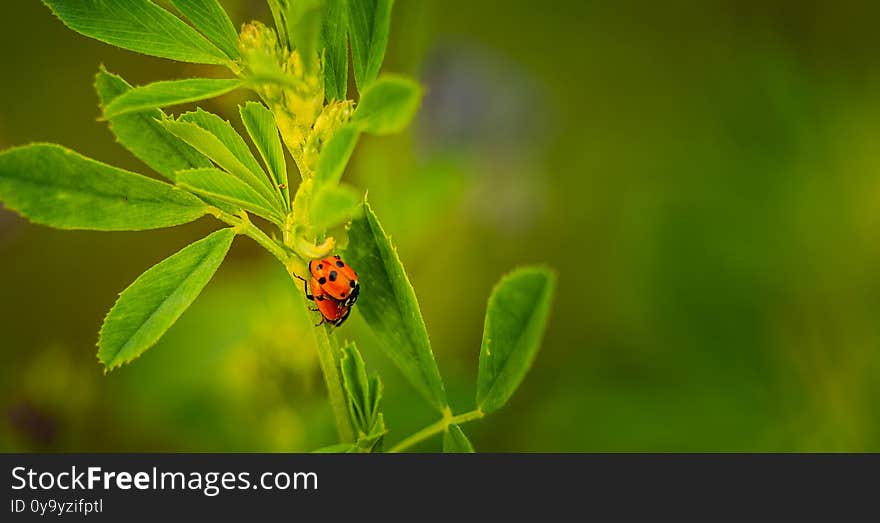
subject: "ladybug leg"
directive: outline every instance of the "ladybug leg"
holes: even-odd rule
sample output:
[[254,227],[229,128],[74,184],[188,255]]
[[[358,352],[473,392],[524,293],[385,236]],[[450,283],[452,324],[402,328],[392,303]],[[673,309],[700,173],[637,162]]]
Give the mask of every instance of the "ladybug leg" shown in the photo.
[[295,274],[294,273],[294,277],[303,281],[303,285],[305,296],[308,300],[313,301],[314,301],[314,296],[308,292],[307,281],[303,278]]
[[352,309],[348,308],[342,317],[333,322],[333,326],[338,327],[342,325],[348,318]]

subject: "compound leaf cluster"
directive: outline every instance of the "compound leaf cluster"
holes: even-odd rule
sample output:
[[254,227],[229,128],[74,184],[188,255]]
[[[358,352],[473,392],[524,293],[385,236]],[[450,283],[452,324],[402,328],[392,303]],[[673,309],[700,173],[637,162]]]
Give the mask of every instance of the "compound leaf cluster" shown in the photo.
[[[37,224],[64,229],[139,230],[181,225],[210,213],[235,226],[218,230],[151,267],[123,291],[101,326],[98,357],[108,371],[136,358],[157,342],[197,297],[223,261],[236,235],[247,233],[286,264],[296,252],[297,243],[287,244],[288,236],[303,229],[290,227],[291,221],[307,215],[308,228],[317,237],[349,223],[345,259],[358,271],[362,290],[356,311],[363,316],[385,353],[419,394],[441,414],[444,452],[473,452],[473,447],[458,424],[498,410],[509,400],[531,367],[546,328],[555,285],[555,273],[543,267],[522,267],[502,278],[489,297],[480,352],[473,417],[453,417],[417,298],[395,246],[362,193],[340,180],[362,132],[381,135],[403,131],[417,111],[424,91],[418,83],[401,75],[379,75],[388,39],[393,0],[267,0],[276,26],[269,47],[288,58],[299,52],[301,69],[289,74],[277,63],[268,68],[269,79],[248,76],[242,37],[217,0],[170,0],[179,16],[149,0],[42,0],[63,23],[80,34],[136,52],[186,62],[227,66],[235,78],[194,78],[159,81],[137,88],[101,67],[94,81],[103,116],[120,144],[171,183],[107,165],[58,145],[38,143],[0,151],[0,202]],[[381,450],[387,430],[381,408],[382,382],[369,374],[354,342],[341,348],[334,362],[345,397],[339,397],[355,435],[353,441],[320,450],[332,452],[368,452]],[[238,112],[259,159],[229,121],[201,109],[173,117],[160,108],[216,97],[241,88],[252,89],[264,100],[244,102]],[[300,129],[286,107],[272,105],[279,88],[298,110],[314,111],[314,128]],[[295,159],[304,179],[292,201],[284,145]],[[268,220],[284,235],[284,245],[251,225],[247,212]],[[349,45],[359,102],[346,101]],[[315,87],[297,75],[318,79],[317,110],[301,94]],[[307,173],[302,165],[307,146],[319,148]],[[322,104],[329,117],[317,119]],[[255,25],[249,39],[260,37]]]

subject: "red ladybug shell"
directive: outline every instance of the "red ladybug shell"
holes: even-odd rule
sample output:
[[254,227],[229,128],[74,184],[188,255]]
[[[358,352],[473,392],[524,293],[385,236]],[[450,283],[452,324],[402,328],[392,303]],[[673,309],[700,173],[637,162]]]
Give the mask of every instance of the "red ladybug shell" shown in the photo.
[[313,277],[312,282],[313,293],[319,286],[325,294],[340,302],[344,307],[351,307],[357,300],[359,293],[359,285],[357,273],[337,255],[314,260],[309,263],[309,271]]
[[335,326],[340,326],[348,317],[350,313],[350,307],[345,305],[326,294],[318,284],[314,277],[310,282],[315,303],[325,322],[333,324]]

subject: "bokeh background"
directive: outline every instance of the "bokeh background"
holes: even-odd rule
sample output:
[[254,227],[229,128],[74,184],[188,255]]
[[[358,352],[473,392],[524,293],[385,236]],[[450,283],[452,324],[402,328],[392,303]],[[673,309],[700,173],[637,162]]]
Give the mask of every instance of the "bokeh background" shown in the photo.
[[[345,176],[365,191],[397,244],[419,300],[455,411],[472,409],[484,307],[491,287],[507,269],[540,261],[558,270],[559,288],[546,338],[532,371],[506,408],[465,428],[479,451],[880,451],[880,77],[877,2],[739,0],[650,2],[400,0],[396,3],[385,70],[415,75],[427,88],[424,104],[409,132],[393,137],[364,137]],[[209,219],[167,230],[132,233],[61,232],[29,224],[11,212],[0,210],[0,445],[3,451],[302,451],[333,443],[335,432],[305,314],[283,269],[255,244],[242,237],[202,296],[161,341],[133,364],[105,376],[95,358],[97,332],[116,295],[145,269],[218,225]],[[4,2],[0,8],[0,148],[41,140],[60,143],[101,161],[149,174],[147,168],[116,143],[99,115],[91,82],[100,62],[135,84],[219,72],[208,68],[145,57],[92,41],[67,30],[38,2]],[[356,341],[386,385],[385,410],[392,443],[435,419],[376,346],[358,314],[338,332]],[[234,21],[271,20],[262,1],[225,1]],[[203,104],[238,123],[233,108],[245,95],[234,94]],[[420,449],[439,449],[436,439]]]

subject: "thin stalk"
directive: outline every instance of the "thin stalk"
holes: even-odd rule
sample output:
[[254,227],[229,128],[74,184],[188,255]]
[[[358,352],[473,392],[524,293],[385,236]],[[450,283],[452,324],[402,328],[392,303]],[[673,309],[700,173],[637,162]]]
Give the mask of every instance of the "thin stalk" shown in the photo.
[[339,370],[339,351],[335,337],[329,334],[326,328],[322,327],[314,329],[314,333],[320,362],[328,392],[330,404],[334,415],[340,440],[343,443],[354,443],[354,434],[350,419],[344,391]]
[[245,213],[240,216],[233,215],[215,208],[213,208],[212,214],[222,221],[233,226],[238,234],[243,234],[251,238],[271,253],[280,261],[286,265],[291,255],[275,241],[270,238],[260,229],[252,224]]
[[[354,435],[350,420],[342,383],[338,367],[339,350],[335,337],[330,335],[325,328],[313,328],[321,368],[323,373],[341,442],[347,443],[354,441]],[[237,216],[220,210],[216,208],[211,208],[211,213],[220,220],[234,227],[237,234],[243,234],[251,238],[271,253],[285,265],[292,278],[297,276],[294,270],[297,258],[278,243],[270,238],[260,229],[251,223],[246,213]]]
[[449,410],[444,413],[444,417],[432,424],[422,429],[401,441],[391,448],[388,452],[395,453],[400,452],[429,438],[447,429],[450,424],[459,424],[478,419],[484,418],[484,413],[479,408],[472,411],[453,416]]
[[307,168],[305,164],[304,153],[303,155],[302,151],[288,146],[288,150],[293,158],[298,171],[301,175],[301,179],[305,180],[310,178],[312,174]]

